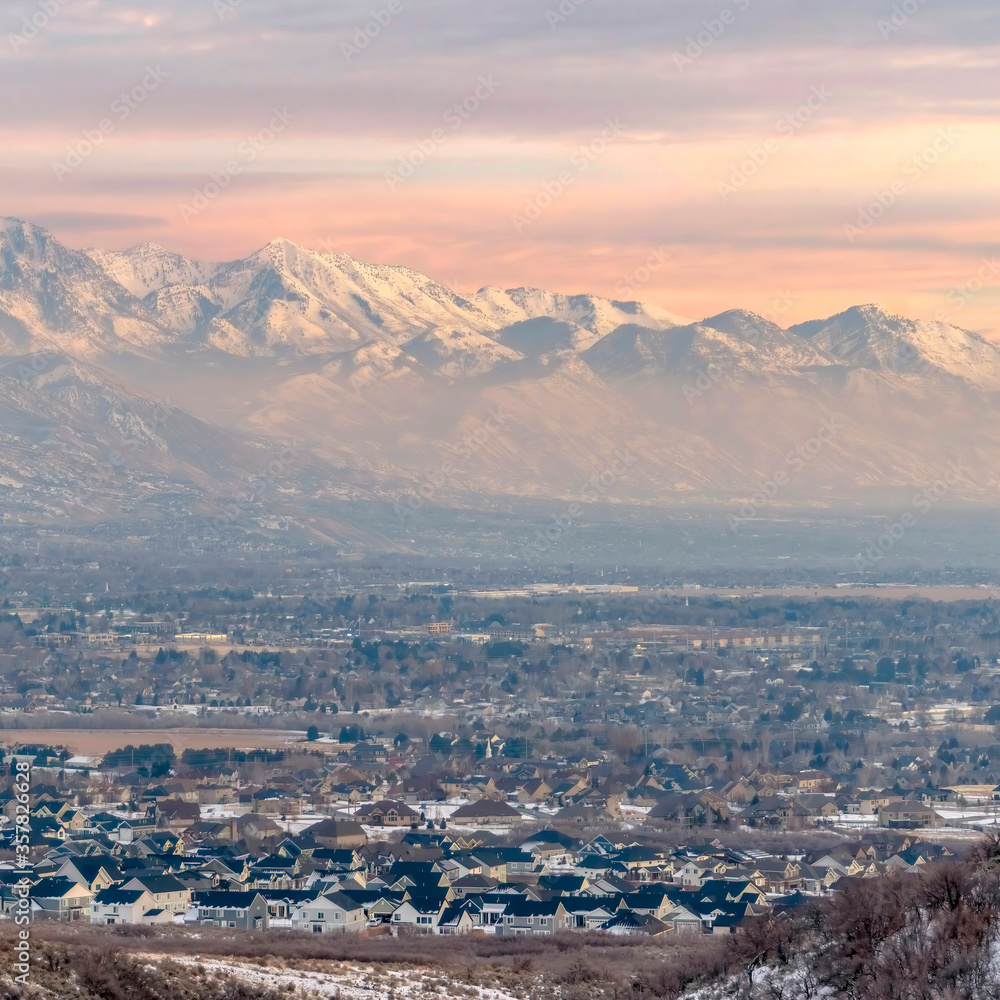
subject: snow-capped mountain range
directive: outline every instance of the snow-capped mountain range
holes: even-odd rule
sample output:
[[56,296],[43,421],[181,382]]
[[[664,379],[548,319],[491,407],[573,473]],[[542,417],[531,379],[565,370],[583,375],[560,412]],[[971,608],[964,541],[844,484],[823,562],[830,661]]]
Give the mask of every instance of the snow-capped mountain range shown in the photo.
[[[352,494],[371,490],[391,499],[435,474],[434,503],[470,503],[469,497],[574,497],[627,451],[628,469],[589,500],[669,504],[698,498],[737,504],[760,491],[824,422],[838,429],[791,476],[780,502],[891,493],[934,480],[949,460],[967,455],[976,473],[953,487],[952,497],[987,498],[1000,473],[1000,434],[990,418],[1000,389],[1000,348],[973,333],[940,322],[910,321],[870,304],[785,329],[753,313],[733,309],[695,322],[648,304],[518,287],[461,294],[408,268],[362,263],[345,254],[311,251],[279,238],[244,259],[225,263],[196,262],[149,243],[124,251],[66,248],[40,227],[5,218],[0,221],[0,428],[10,449],[27,448],[25,462],[50,461],[71,478],[74,446],[97,455],[130,427],[144,426],[141,410],[169,398],[171,433],[151,433],[132,464],[185,483],[231,487],[254,479],[256,458],[292,440],[319,481]],[[30,490],[29,477],[0,463],[0,489]],[[59,428],[76,411],[91,437],[73,444]],[[58,439],[59,461],[45,450]]]
[[857,306],[829,319],[810,321],[786,330],[752,313],[736,309],[696,322],[640,302],[553,293],[533,288],[483,288],[471,295],[460,294],[408,268],[362,263],[346,254],[311,251],[279,238],[245,259],[224,263],[194,261],[149,243],[123,251],[69,250],[41,228],[15,219],[0,219],[0,348],[6,356],[53,347],[84,359],[119,353],[149,354],[173,347],[207,347],[238,356],[338,355],[373,345],[394,356],[393,348],[428,368],[452,375],[479,375],[502,365],[559,352],[580,354],[599,371],[677,373],[697,360],[756,375],[834,366],[902,374],[946,374],[987,389],[1000,388],[1000,348],[973,334],[945,323],[908,321],[873,306]]

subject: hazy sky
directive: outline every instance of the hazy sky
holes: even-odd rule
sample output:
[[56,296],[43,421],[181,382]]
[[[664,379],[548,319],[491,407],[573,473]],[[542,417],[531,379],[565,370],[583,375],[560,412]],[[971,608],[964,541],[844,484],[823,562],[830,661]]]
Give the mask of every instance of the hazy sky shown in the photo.
[[696,318],[739,305],[772,314],[785,324],[873,300],[914,317],[941,318],[1000,337],[1000,202],[1000,3],[992,0],[439,0],[146,0],[4,0],[0,213],[38,221],[72,246],[122,247],[149,240],[208,260],[241,256],[277,236],[375,261],[408,265],[460,288],[523,284],[644,299]]

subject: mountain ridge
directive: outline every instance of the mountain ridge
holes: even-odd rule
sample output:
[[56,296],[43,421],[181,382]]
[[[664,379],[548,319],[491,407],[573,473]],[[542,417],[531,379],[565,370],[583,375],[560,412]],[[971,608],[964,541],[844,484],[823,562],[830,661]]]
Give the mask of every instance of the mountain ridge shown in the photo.
[[[1000,391],[1000,347],[955,326],[907,319],[870,304],[785,328],[745,309],[732,309],[695,321],[655,306],[591,295],[486,286],[465,296],[409,268],[363,263],[346,254],[307,250],[281,238],[234,262],[198,262],[148,242],[124,251],[72,250],[29,223],[0,222],[0,354],[7,365],[30,366],[39,355],[71,359],[87,375],[56,390],[55,376],[0,384],[0,409],[17,467],[0,465],[0,478],[14,484],[0,502],[13,510],[39,485],[23,474],[27,458],[53,466],[46,490],[85,474],[85,464],[60,457],[63,423],[83,429],[77,446],[91,458],[121,449],[122,428],[142,425],[141,415],[166,399],[179,418],[121,470],[139,495],[173,491],[192,510],[192,497],[253,492],[261,474],[257,455],[282,454],[292,441],[301,459],[284,469],[268,500],[304,523],[338,497],[398,500],[434,481],[431,502],[471,508],[520,497],[564,503],[677,505],[701,500],[745,506],[749,498],[766,496],[764,507],[851,497],[886,497],[934,483],[952,458],[966,458],[975,476],[950,484],[946,500],[986,502],[1000,482],[1000,431],[988,420]],[[790,461],[826,424],[840,429],[804,460]]]
[[[336,354],[381,340],[403,350],[409,342],[422,348],[431,340],[452,376],[481,374],[497,364],[554,351],[585,352],[618,330],[684,331],[668,338],[651,337],[649,341],[678,344],[690,332],[703,346],[713,330],[734,339],[715,346],[735,359],[747,344],[760,355],[751,367],[757,374],[773,361],[776,371],[832,365],[905,373],[916,371],[958,377],[984,388],[1000,389],[1000,348],[971,332],[936,321],[912,321],[871,304],[852,306],[836,315],[783,328],[747,310],[733,309],[695,322],[656,306],[584,294],[568,295],[527,286],[505,289],[489,285],[466,297],[409,268],[364,263],[346,254],[309,250],[279,237],[244,258],[226,262],[195,261],[148,242],[123,251],[68,250],[41,228],[15,219],[0,220],[0,332],[17,330],[20,339],[0,344],[8,356],[19,348],[47,346],[31,341],[32,331],[81,356],[120,351],[209,346],[236,355]],[[75,298],[89,310],[89,325],[71,311],[63,323],[38,303],[53,297],[45,279],[85,286]],[[478,350],[492,355],[495,361],[453,360],[458,340],[473,341],[478,334]],[[65,327],[75,327],[77,336],[68,339]],[[466,346],[461,353],[476,355],[476,349]],[[54,289],[70,300],[69,289]]]

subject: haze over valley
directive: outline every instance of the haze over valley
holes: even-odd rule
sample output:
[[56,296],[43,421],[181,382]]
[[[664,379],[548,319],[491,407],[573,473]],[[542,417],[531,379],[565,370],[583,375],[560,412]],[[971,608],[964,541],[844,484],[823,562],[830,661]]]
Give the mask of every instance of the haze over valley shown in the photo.
[[1000,473],[1000,427],[984,417],[1000,393],[1000,347],[956,326],[895,316],[876,305],[855,305],[838,314],[788,327],[738,308],[694,321],[651,305],[521,287],[462,294],[406,268],[362,263],[345,254],[312,251],[278,238],[245,259],[224,263],[196,262],[149,243],[126,251],[68,248],[38,226],[7,218],[0,227],[0,400],[4,413],[0,500],[7,522],[44,524],[67,514],[92,522],[138,511],[155,517],[215,513],[219,503],[255,503],[254,517],[277,518],[314,538],[354,539],[369,552],[408,546],[371,526],[343,524],[344,504],[371,500],[396,510],[395,520],[431,510],[514,511],[526,503],[591,512],[625,506],[677,511],[712,506],[749,519],[784,509],[879,508],[910,503],[915,492],[937,485],[934,503],[982,505],[992,499]]

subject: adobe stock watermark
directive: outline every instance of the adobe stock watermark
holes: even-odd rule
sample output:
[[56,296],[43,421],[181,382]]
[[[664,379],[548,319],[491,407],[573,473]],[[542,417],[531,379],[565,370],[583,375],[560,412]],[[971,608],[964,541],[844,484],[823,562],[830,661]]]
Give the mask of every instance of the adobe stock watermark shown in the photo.
[[526,543],[520,552],[525,559],[536,559],[548,552],[560,541],[564,534],[576,524],[584,511],[584,503],[592,503],[607,495],[625,474],[639,459],[627,450],[617,452],[614,462],[602,473],[589,479],[580,489],[580,501],[571,503],[562,513],[552,516],[550,525],[536,530],[534,540]]
[[20,381],[25,382],[51,370],[54,366],[63,361],[67,360],[64,355],[50,350],[44,350],[28,356],[21,357],[5,365],[0,371],[3,375],[15,374]]
[[20,32],[10,32],[7,37],[12,50],[16,54],[42,32],[46,30],[54,18],[64,9],[68,6],[71,0],[39,0],[36,11],[22,19]]
[[226,162],[222,168],[210,173],[208,182],[193,191],[191,201],[178,204],[177,209],[183,221],[188,223],[216,200],[243,171],[247,167],[283,133],[296,117],[285,108],[274,108],[270,121],[254,135],[249,136],[238,144],[235,151],[237,157]]
[[735,23],[739,14],[744,12],[750,7],[752,0],[735,0],[733,6],[724,8],[717,17],[704,20],[702,30],[686,39],[683,52],[677,51],[673,52],[673,62],[678,71],[682,72],[699,58],[724,34],[728,27]]
[[404,9],[404,0],[389,0],[385,7],[370,12],[370,19],[356,28],[352,37],[352,43],[342,42],[340,46],[341,52],[347,63],[367,49],[383,32],[389,25]]
[[[853,245],[857,239],[864,236],[910,190],[904,178],[897,177],[885,188],[874,191],[874,201],[858,208],[855,224],[847,223],[844,228],[847,241]],[[954,127],[940,128],[934,140],[919,153],[909,159],[904,166],[903,173],[910,181],[916,181],[941,160],[942,156],[950,150],[961,137]]]
[[[238,498],[238,502],[225,502],[216,504],[217,514],[213,516],[201,537],[201,543],[211,542],[220,543],[223,538],[223,531],[234,527],[239,521],[251,518],[250,507],[260,501],[260,497],[253,492]],[[276,478],[290,474],[308,452],[306,448],[294,441],[268,461],[256,478],[260,479],[266,476]],[[198,545],[197,540],[192,540],[192,548],[197,549]]]
[[[105,462],[99,464],[99,468],[103,469],[108,475],[125,465],[128,455],[134,455],[139,452],[143,445],[143,439],[133,433],[125,434],[125,442],[122,449],[113,449],[109,454]],[[162,403],[157,403],[153,408],[148,425],[143,421],[143,427],[156,428],[163,425],[178,408],[167,400]]]
[[346,253],[339,238],[329,235],[324,235],[316,244],[315,248],[316,252],[335,254],[340,253]]
[[[451,458],[444,460],[437,469],[426,474],[421,484],[401,497],[393,506],[400,524],[405,524],[407,517],[415,515],[446,486],[447,482],[461,467]],[[488,415],[475,430],[456,442],[449,443],[446,447],[457,459],[467,460],[482,451],[507,422],[510,417],[499,407],[489,409]]]
[[546,21],[551,29],[555,30],[559,25],[568,21],[588,0],[560,0],[560,2],[556,7],[547,9],[545,13]]
[[[111,449],[101,461],[94,461],[93,467],[75,488],[75,494],[66,506],[67,512],[88,510],[84,489],[99,489],[107,486],[110,480],[121,472],[143,449],[149,443],[149,439],[141,436],[140,431],[150,432],[163,425],[178,408],[168,400],[157,402],[146,418],[140,418],[140,426],[131,425],[128,432],[122,435],[123,441],[121,447]],[[67,455],[77,454],[64,440],[61,447],[62,452]]]
[[740,524],[754,518],[760,511],[777,497],[809,463],[813,461],[843,427],[833,416],[824,419],[815,434],[786,454],[783,465],[773,473],[771,477],[758,485],[758,489],[740,509],[737,514],[727,514],[727,523],[734,533],[739,530]]
[[949,462],[944,474],[933,483],[916,493],[911,499],[910,508],[902,512],[892,524],[877,536],[868,540],[861,551],[853,557],[854,569],[859,572],[867,572],[895,548],[909,530],[917,526],[920,518],[928,513],[944,498],[957,482],[970,480],[971,470],[959,459]]
[[827,105],[835,93],[824,85],[812,87],[809,96],[799,105],[776,122],[775,130],[780,138],[766,138],[761,144],[748,147],[746,158],[733,166],[728,175],[728,181],[717,181],[717,189],[723,201],[738,193],[782,148],[786,142],[812,121],[813,117]]
[[154,67],[147,66],[145,74],[140,82],[123,92],[110,106],[110,115],[101,119],[94,128],[84,129],[79,140],[66,147],[66,156],[61,160],[52,162],[53,173],[60,181],[78,169],[91,154],[124,122],[155,92],[170,75],[158,65]]
[[675,254],[664,245],[650,250],[644,263],[638,267],[629,275],[616,282],[615,287],[616,294],[624,295],[633,294],[650,281],[654,274],[660,270]]
[[902,2],[892,4],[892,14],[887,18],[881,18],[876,22],[876,26],[880,33],[883,40],[887,40],[906,25],[914,15],[921,11],[927,4],[929,0],[902,0]]
[[700,371],[694,380],[683,385],[682,390],[684,396],[689,405],[722,381],[723,371],[716,363],[710,362],[705,368]]
[[443,115],[444,127],[437,127],[426,137],[416,142],[411,150],[401,158],[395,170],[386,173],[385,178],[390,191],[394,191],[400,184],[409,179],[447,142],[451,135],[458,131],[501,86],[491,75],[480,77],[474,90],[464,98],[451,106]]
[[219,20],[224,22],[230,19],[242,8],[246,6],[249,0],[213,0],[213,8]]
[[533,197],[527,200],[522,213],[512,213],[511,218],[515,231],[519,234],[534,223],[549,208],[596,162],[628,128],[617,118],[606,119],[605,126],[601,133],[587,144],[579,147],[569,156],[569,166],[563,169],[552,179],[544,183],[541,190]]
[[16,872],[20,877],[11,889],[16,899],[8,910],[18,931],[14,943],[14,981],[20,984],[28,984],[31,970],[31,934],[32,910],[30,896],[35,874],[30,863],[32,800],[31,761],[18,760],[14,768],[13,798],[15,806],[13,845],[15,856]]
[[774,297],[769,306],[761,315],[765,319],[780,326],[779,320],[787,313],[795,302],[800,301],[801,296],[795,294],[789,289],[777,289]]
[[[1000,273],[1000,258],[995,256],[990,258],[985,257],[981,258],[981,265],[978,270],[963,282],[951,289],[946,296],[947,301],[954,311],[961,311],[971,301],[988,288],[995,287],[997,283],[997,277]],[[938,309],[935,314],[935,319],[940,322],[951,322],[954,313],[946,309]]]
[[267,464],[259,474],[258,478],[265,476],[274,478],[286,476],[297,466],[301,464],[303,457],[309,454],[304,444],[294,439],[290,445],[285,446],[278,454],[269,460]]
[[[106,488],[128,463],[152,443],[152,433],[167,421],[178,408],[167,399],[161,402],[155,402],[148,413],[135,413],[136,420],[127,422],[121,435],[122,441],[120,447],[112,448],[100,461],[81,448],[73,448],[65,439],[58,445],[62,454],[76,460],[87,460],[91,466],[86,475],[77,478],[66,492],[71,493],[62,504],[67,516],[79,517],[94,510],[94,490],[98,493]],[[59,354],[49,355],[35,355],[31,362],[31,369],[35,374],[45,369],[47,364],[64,360]]]

